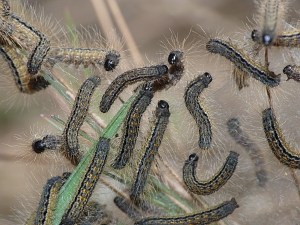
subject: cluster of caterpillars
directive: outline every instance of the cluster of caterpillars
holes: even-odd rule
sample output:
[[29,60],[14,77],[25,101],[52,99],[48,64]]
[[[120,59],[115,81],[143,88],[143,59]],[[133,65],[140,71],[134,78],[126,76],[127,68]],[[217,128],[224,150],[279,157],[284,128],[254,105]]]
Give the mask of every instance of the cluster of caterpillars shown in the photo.
[[[90,102],[94,92],[101,82],[100,76],[94,75],[84,81],[78,91],[69,117],[61,134],[47,135],[40,139],[32,140],[32,150],[37,154],[42,154],[44,151],[58,149],[74,166],[82,168],[80,179],[72,180],[76,175],[66,172],[59,176],[50,178],[44,186],[38,207],[31,215],[25,224],[93,224],[103,214],[101,206],[97,202],[89,201],[106,163],[111,146],[111,138],[101,133],[96,144],[88,153],[84,154],[80,147],[78,136],[82,125],[88,114]],[[58,63],[77,67],[81,65],[85,68],[92,66],[112,71],[118,66],[121,56],[119,52],[113,49],[79,48],[51,46],[51,41],[47,36],[12,11],[8,0],[0,0],[0,53],[8,64],[11,70],[18,90],[23,93],[31,94],[44,89],[51,84],[44,78],[43,73],[50,73],[52,68]],[[172,49],[166,60],[169,64],[160,64],[127,70],[116,77],[106,89],[99,104],[99,112],[107,113],[115,101],[126,87],[141,81],[134,94],[134,98],[131,102],[123,121],[124,125],[118,153],[110,167],[116,170],[121,170],[125,168],[133,155],[139,132],[142,117],[157,92],[168,89],[177,84],[185,72],[184,49]],[[116,205],[138,224],[207,224],[217,221],[226,217],[239,207],[234,198],[202,212],[174,217],[166,217],[156,216],[143,218],[139,211],[155,214],[156,210],[149,202],[142,198],[152,165],[160,147],[171,116],[172,109],[166,100],[159,100],[153,113],[148,132],[141,150],[143,154],[139,162],[135,179],[129,191],[128,198],[117,196],[114,201]],[[262,123],[269,146],[280,162],[292,168],[300,169],[300,156],[288,146],[284,139],[273,111],[272,100],[270,94],[270,88],[275,88],[280,85],[281,76],[269,70],[269,64],[266,60],[265,65],[253,59],[229,40],[224,40],[220,38],[210,38],[206,44],[206,51],[224,56],[235,66],[236,80],[239,89],[248,86],[247,79],[251,77],[261,82],[266,88],[270,101],[270,107],[262,112]],[[261,14],[259,28],[252,31],[251,36],[255,44],[265,48],[266,53],[269,47],[300,47],[300,32],[281,32],[279,28],[284,10],[284,2],[279,0],[266,0],[261,2],[264,10]],[[212,122],[199,101],[199,96],[213,80],[211,73],[206,72],[199,75],[193,80],[187,84],[183,98],[187,109],[193,118],[199,130],[198,146],[203,151],[209,151],[213,142]],[[182,169],[184,184],[189,191],[197,195],[208,195],[214,193],[224,186],[234,173],[238,163],[238,153],[231,150],[222,167],[212,178],[206,181],[199,181],[196,177],[196,169],[199,158],[195,153],[191,154],[185,162]],[[240,130],[238,119],[234,118],[228,121],[228,131],[237,143],[243,145],[247,151],[258,151],[255,146]],[[60,192],[73,182],[76,190],[73,195],[67,197],[67,205],[59,218],[56,207],[61,200]],[[290,79],[300,82],[299,66],[294,65],[288,65],[282,71]],[[262,187],[267,180],[265,173],[262,167],[256,174]],[[86,216],[89,210],[96,212],[94,216]]]

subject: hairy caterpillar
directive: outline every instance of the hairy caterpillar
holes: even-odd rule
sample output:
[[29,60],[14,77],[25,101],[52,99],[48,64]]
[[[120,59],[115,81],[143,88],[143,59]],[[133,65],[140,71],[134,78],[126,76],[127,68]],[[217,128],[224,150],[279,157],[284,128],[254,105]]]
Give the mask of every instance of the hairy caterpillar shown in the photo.
[[42,75],[38,74],[33,76],[28,73],[26,65],[25,65],[21,56],[17,51],[17,49],[8,47],[8,46],[3,45],[5,46],[0,46],[0,53],[4,58],[7,62],[9,66],[12,71],[15,81],[16,85],[20,92],[28,94],[32,94],[38,91],[45,89],[50,84]]
[[158,79],[168,73],[168,67],[165,65],[157,65],[155,66],[154,66],[139,68],[127,71],[118,76],[109,86],[102,97],[100,104],[100,111],[104,113],[105,113],[109,110],[111,106],[122,90],[129,84],[131,84],[140,81],[140,80],[149,81]]
[[78,68],[82,64],[86,69],[90,64],[96,67],[103,66],[106,71],[110,71],[116,68],[119,63],[120,57],[120,53],[114,50],[102,50],[98,49],[80,48],[53,48],[50,52],[48,59],[52,67],[58,62],[62,62],[67,65],[74,64],[75,68]]
[[236,68],[266,85],[270,87],[275,87],[279,85],[280,81],[280,74],[275,76],[275,73],[262,66],[259,62],[255,62],[248,56],[239,49],[237,49],[234,45],[229,42],[224,41],[220,39],[211,39],[206,43],[206,48],[209,52],[213,53],[217,53],[231,61],[236,67]]
[[213,207],[212,209],[191,215],[184,216],[175,218],[148,218],[142,219],[142,220],[135,223],[135,225],[148,225],[152,224],[155,225],[159,224],[163,225],[172,224],[176,225],[183,224],[195,224],[200,225],[209,224],[212,222],[218,221],[226,217],[232,213],[233,213],[235,209],[239,207],[234,197],[230,201],[226,201],[217,206]]
[[123,132],[120,149],[121,150],[117,157],[112,165],[112,167],[116,169],[120,169],[124,168],[128,161],[131,156],[133,150],[137,139],[140,123],[142,116],[146,109],[150,104],[154,94],[153,91],[151,82],[146,82],[148,83],[143,84],[141,89],[138,95],[135,99],[131,105],[126,117],[124,133]]
[[266,137],[269,145],[272,151],[278,160],[285,165],[292,168],[299,169],[300,167],[300,157],[299,153],[297,153],[289,147],[288,143],[286,143],[280,129],[274,113],[270,107],[262,112],[262,122]]
[[231,151],[224,164],[220,170],[216,174],[214,177],[207,181],[203,182],[198,181],[196,177],[195,176],[195,171],[199,157],[195,154],[191,154],[187,160],[185,162],[183,169],[183,180],[186,185],[190,191],[196,194],[201,195],[208,195],[213,193],[220,189],[230,178],[233,174],[237,165],[238,161],[238,158],[239,154],[233,151]]
[[139,166],[135,181],[132,187],[130,194],[130,198],[135,204],[139,202],[139,195],[143,192],[152,163],[160,145],[169,120],[170,114],[169,109],[169,105],[165,100],[160,100],[157,105],[154,115],[155,117],[150,129],[150,132],[145,144],[144,143],[142,151],[144,152],[144,154],[140,162],[139,161]]
[[188,86],[186,87],[184,96],[185,104],[189,112],[193,117],[199,129],[199,139],[198,143],[200,148],[203,149],[207,149],[210,147],[212,139],[212,134],[210,121],[207,115],[202,108],[199,103],[198,99],[200,94],[204,89],[208,87],[208,86],[212,80],[212,78],[210,74],[206,72],[202,75],[199,76],[188,84]]
[[66,124],[65,129],[63,133],[63,143],[64,141],[63,147],[65,155],[72,161],[76,166],[80,160],[81,154],[79,150],[80,149],[78,141],[78,134],[79,130],[85,119],[89,108],[89,104],[93,93],[96,87],[100,84],[101,80],[99,76],[91,76],[83,83],[79,90],[74,103],[72,111]]
[[267,174],[265,167],[265,162],[261,155],[260,157],[261,151],[257,144],[246,135],[241,128],[239,120],[237,118],[233,118],[227,121],[227,126],[229,134],[233,137],[236,142],[237,143],[241,145],[248,153],[255,166],[256,175],[259,186],[264,186],[268,179]]

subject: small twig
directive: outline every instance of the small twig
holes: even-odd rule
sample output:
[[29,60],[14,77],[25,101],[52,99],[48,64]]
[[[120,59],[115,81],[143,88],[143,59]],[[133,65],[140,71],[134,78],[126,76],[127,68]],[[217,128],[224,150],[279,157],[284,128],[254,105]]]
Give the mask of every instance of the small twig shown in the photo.
[[113,27],[114,27],[113,22],[110,15],[109,16],[109,12],[105,3],[103,0],[91,0],[91,2],[96,12],[96,14],[98,18],[99,23],[101,27],[105,34],[109,34],[109,33]]
[[[269,70],[269,66],[268,55],[268,47],[265,47],[265,66],[267,70]],[[272,99],[270,90],[269,86],[266,86],[267,95],[269,100],[270,107],[273,109]]]
[[265,47],[265,66],[268,70],[269,66],[268,55],[268,47]]
[[[135,65],[138,65],[142,63],[142,58],[140,53],[135,42],[131,33],[124,18],[120,9],[116,1],[114,0],[108,0],[107,3],[112,13],[121,32],[123,34],[126,41],[127,45],[130,50],[132,54],[133,59],[135,63]],[[95,1],[97,0],[92,0]]]

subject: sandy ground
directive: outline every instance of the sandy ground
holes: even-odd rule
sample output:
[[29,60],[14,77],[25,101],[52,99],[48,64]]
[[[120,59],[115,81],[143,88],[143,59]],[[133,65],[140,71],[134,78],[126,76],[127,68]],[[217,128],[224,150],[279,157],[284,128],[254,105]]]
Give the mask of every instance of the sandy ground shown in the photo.
[[[32,136],[30,130],[34,133],[47,132],[51,129],[46,121],[41,118],[39,114],[49,115],[53,114],[65,116],[56,101],[52,89],[38,94],[32,100],[18,95],[15,105],[10,103],[11,93],[4,86],[0,91],[0,144],[0,224],[15,224],[16,219],[14,214],[17,210],[22,222],[27,215],[25,211],[32,211],[23,200],[36,203],[36,197],[49,176],[48,172],[55,173],[63,167],[56,168],[50,167],[51,159],[33,161],[33,155],[26,154]],[[249,89],[247,93],[243,92],[246,100],[242,105],[229,96],[227,90],[232,91],[232,85],[222,89],[222,80],[233,81],[217,75],[220,79],[213,87],[218,88],[220,92],[212,91],[212,99],[216,98],[214,105],[218,104],[219,111],[212,114],[226,120],[231,116],[241,115],[242,121],[249,126],[247,131],[256,137],[261,146],[265,147],[263,155],[266,162],[270,181],[265,188],[255,187],[255,178],[250,178],[255,170],[244,150],[233,142],[224,144],[225,146],[235,148],[242,155],[240,169],[238,173],[226,188],[218,194],[205,198],[209,202],[216,204],[235,195],[241,207],[229,219],[230,224],[300,224],[299,197],[289,170],[276,161],[263,139],[263,132],[261,134],[259,114],[256,115],[258,122],[250,123],[248,119],[252,117],[251,112],[262,111],[261,104],[253,110],[246,110],[242,107],[250,107],[252,103],[260,102],[250,97],[259,89]],[[134,1],[117,0],[117,1],[132,36],[141,55],[141,60],[146,63],[148,58],[154,61],[158,59],[158,54],[161,50],[160,41],[170,36],[170,29],[178,34],[181,40],[186,37],[192,28],[197,34],[190,34],[200,40],[202,36],[215,36],[218,32],[231,36],[245,28],[248,18],[252,18],[255,10],[253,1],[228,0],[220,1],[205,0],[201,1],[174,0]],[[44,9],[44,14],[64,24],[66,14],[69,14],[73,22],[78,28],[93,25],[103,30],[91,1],[69,0],[30,0],[29,4],[39,3]],[[297,128],[289,128],[289,124],[293,127],[298,123],[300,106],[296,98],[299,94],[296,87],[294,83],[290,86],[286,86],[290,92],[280,91],[275,94],[278,101],[278,112],[287,113],[280,118],[283,125],[291,134],[287,139],[299,143]],[[204,61],[198,65],[196,61],[193,71],[215,70],[221,73],[231,71],[226,61],[220,61],[225,68],[215,68],[214,60]],[[289,13],[291,17],[299,19],[299,15],[294,13],[294,9],[300,9],[300,2],[294,2]],[[23,137],[26,147],[20,147],[20,141],[16,140],[16,135]],[[188,141],[192,149],[184,153],[184,158],[197,146]],[[281,74],[280,67],[275,55],[275,69]],[[294,108],[285,112],[284,106]],[[217,168],[220,164],[215,163],[213,167]],[[113,19],[113,27],[118,27]],[[244,118],[242,112],[248,113]],[[211,174],[212,169],[205,175]],[[107,5],[107,1],[100,1]],[[300,176],[296,170],[296,177]],[[223,152],[220,157],[225,157]],[[205,43],[205,37],[201,43]],[[174,96],[168,96],[174,100]],[[243,97],[237,95],[237,99]],[[46,131],[42,131],[44,126]],[[202,165],[202,170],[206,167]],[[126,44],[125,49],[129,48]],[[230,138],[227,134],[226,138]]]

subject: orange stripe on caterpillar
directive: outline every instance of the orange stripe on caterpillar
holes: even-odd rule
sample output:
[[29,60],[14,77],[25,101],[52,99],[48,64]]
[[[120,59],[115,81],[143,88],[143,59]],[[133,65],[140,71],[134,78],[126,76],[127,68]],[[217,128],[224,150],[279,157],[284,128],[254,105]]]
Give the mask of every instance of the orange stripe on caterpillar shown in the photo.
[[209,52],[213,53],[217,53],[231,61],[241,72],[243,72],[270,87],[275,87],[279,85],[280,81],[280,74],[276,75],[274,72],[270,71],[265,67],[262,66],[259,62],[255,62],[238,48],[229,42],[219,39],[211,39],[206,43],[206,48]]
[[199,157],[195,154],[191,154],[187,160],[185,162],[183,169],[183,180],[186,185],[190,191],[196,194],[201,195],[208,195],[213,193],[219,190],[230,178],[233,174],[236,168],[238,162],[238,158],[239,154],[233,151],[231,151],[225,162],[220,170],[213,177],[213,178],[207,181],[203,182],[198,180],[195,175],[195,171],[197,166],[197,164]]
[[48,60],[53,67],[56,63],[61,62],[67,65],[73,64],[76,68],[82,64],[86,69],[90,64],[96,67],[103,66],[106,71],[110,71],[116,68],[119,63],[120,57],[121,59],[120,53],[114,50],[106,50],[86,48],[53,48],[49,54]]
[[235,209],[239,207],[234,197],[230,201],[226,201],[217,206],[215,206],[212,208],[208,210],[198,213],[190,215],[182,216],[183,217],[163,218],[148,218],[142,219],[142,220],[135,223],[135,225],[171,225],[169,224],[177,225],[190,224],[199,225],[210,224],[210,223],[218,221],[224,218],[233,213]]
[[67,158],[70,159],[73,164],[77,165],[81,158],[80,147],[78,141],[78,133],[83,122],[86,117],[89,108],[89,104],[93,93],[94,93],[95,88],[99,85],[101,81],[100,77],[96,76],[91,76],[82,84],[77,94],[76,98],[74,102],[73,108],[71,113],[66,124],[65,129],[63,133],[63,142],[64,142],[63,146],[64,152]]
[[208,87],[212,80],[212,76],[208,73],[206,72],[195,79],[189,83],[185,90],[184,98],[186,107],[195,120],[199,130],[199,139],[198,143],[200,148],[203,149],[208,149],[211,145],[212,137],[211,124],[207,114],[205,112],[199,103],[199,96],[204,89]]
[[120,152],[111,166],[116,169],[121,169],[125,167],[129,160],[131,156],[137,140],[140,123],[143,114],[146,110],[148,106],[149,106],[154,95],[151,83],[147,82],[148,83],[143,84],[141,89],[138,95],[132,103],[128,112],[126,116],[125,127],[122,137],[120,149]]
[[270,107],[262,112],[262,122],[265,134],[269,145],[272,151],[278,160],[283,164],[289,167],[297,169],[300,169],[300,154],[295,152],[294,150],[290,148],[288,142],[287,144],[285,140],[280,129],[274,113]]
[[100,104],[100,111],[104,113],[108,111],[115,100],[124,88],[128,85],[142,80],[145,81],[149,81],[159,79],[168,73],[168,67],[165,65],[155,65],[157,66],[152,66],[148,67],[138,68],[131,70],[125,72],[118,76],[109,86],[102,97]]
[[72,200],[68,206],[63,216],[61,223],[64,224],[74,223],[80,218],[81,214],[88,202],[99,179],[107,159],[108,152],[110,148],[110,139],[104,138],[105,137],[100,137],[96,147],[91,154],[92,157],[89,159],[87,168],[80,180],[76,184],[77,190],[73,196],[71,196]]
[[130,194],[130,198],[137,206],[141,199],[139,198],[145,187],[149,172],[154,158],[157,153],[162,140],[163,136],[168,124],[170,115],[169,109],[169,105],[165,100],[160,100],[157,105],[156,110],[154,114],[155,115],[154,119],[150,128],[149,136],[147,137],[146,142],[143,146],[143,150],[144,154],[139,164],[138,170],[135,181],[132,187]]
[[28,94],[32,94],[38,91],[45,89],[50,84],[42,75],[38,74],[34,76],[30,75],[27,70],[27,68],[25,64],[22,59],[22,55],[18,53],[16,48],[11,48],[7,46],[0,46],[0,54],[4,57],[5,61],[9,64],[9,66],[12,71],[16,85],[20,92]]

